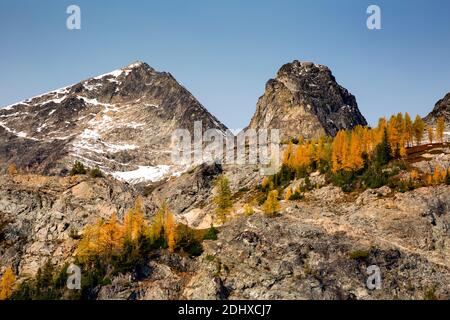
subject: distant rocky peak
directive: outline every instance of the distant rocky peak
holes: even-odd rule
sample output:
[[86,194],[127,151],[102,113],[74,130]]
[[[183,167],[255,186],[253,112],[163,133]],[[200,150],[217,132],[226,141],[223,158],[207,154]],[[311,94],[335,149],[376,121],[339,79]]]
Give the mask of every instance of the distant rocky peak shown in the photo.
[[146,63],[140,61],[136,61],[126,66],[108,73],[101,75],[95,77],[88,80],[94,79],[99,80],[105,78],[117,78],[121,77],[125,78],[132,73],[148,73],[152,74],[156,73],[156,71]]
[[302,62],[298,60],[294,60],[293,62],[285,64],[281,67],[277,73],[277,78],[280,78],[284,76],[296,76],[301,77],[308,73],[327,72],[331,75],[331,72],[327,66],[322,65],[311,62]]
[[429,124],[431,125],[435,124],[438,118],[443,117],[444,117],[446,124],[447,128],[450,128],[450,93],[447,93],[445,96],[436,103],[434,109],[425,117],[425,121]]
[[348,90],[339,85],[328,67],[310,62],[303,62],[296,60],[282,66],[277,73],[276,77],[267,82],[264,95],[259,99],[256,112],[250,123],[250,128],[265,128],[280,129],[283,139],[287,139],[302,136],[306,138],[311,138],[326,134],[335,135],[340,129],[350,129],[358,125],[367,125],[366,121],[360,112],[355,97],[348,92]]

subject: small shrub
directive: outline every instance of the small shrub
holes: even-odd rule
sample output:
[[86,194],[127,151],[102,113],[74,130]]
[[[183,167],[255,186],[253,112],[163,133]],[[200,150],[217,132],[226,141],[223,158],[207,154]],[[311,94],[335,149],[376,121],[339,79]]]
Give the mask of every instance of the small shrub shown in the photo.
[[289,199],[290,201],[303,200],[304,198],[303,194],[301,193],[297,190],[289,197]]
[[370,254],[370,252],[366,250],[357,250],[350,252],[349,255],[350,258],[356,260],[363,260],[368,258]]
[[93,178],[102,178],[103,176],[103,174],[101,170],[97,167],[94,168],[89,171],[89,175]]
[[204,233],[203,240],[216,240],[218,239],[217,234],[218,236],[218,231],[212,224],[211,226],[205,234]]
[[187,226],[179,224],[177,234],[178,232],[179,236],[177,243],[177,248],[181,251],[185,252],[190,256],[199,256],[202,254],[203,250],[202,246],[199,240],[195,236],[193,230]]
[[389,174],[381,169],[381,167],[376,165],[372,165],[374,166],[369,167],[367,171],[363,174],[362,179],[363,182],[366,187],[373,189],[379,188],[386,185],[388,181]]
[[185,252],[189,254],[189,256],[193,257],[197,257],[201,255],[203,253],[203,249],[201,244],[199,242],[195,242],[190,245],[190,246],[186,248]]
[[257,198],[257,204],[260,206],[262,206],[266,200],[267,198],[267,193],[265,193],[261,195]]
[[331,176],[331,182],[336,186],[341,187],[344,192],[350,192],[354,189],[353,186],[356,176],[355,178],[355,173],[352,171],[340,171]]
[[112,280],[110,278],[106,277],[104,278],[100,281],[100,285],[104,286],[106,285],[110,285],[112,284]]
[[10,176],[16,175],[18,172],[17,166],[14,164],[10,164],[9,166],[8,164],[7,170],[7,174]]
[[314,189],[314,187],[311,182],[309,176],[306,176],[304,182],[304,184],[305,190],[310,191]]
[[247,203],[244,207],[244,215],[246,216],[250,216],[254,214],[254,211],[252,205],[248,204]]
[[81,162],[77,161],[76,161],[71,170],[70,173],[71,176],[79,175],[83,175],[87,173],[87,171],[85,167]]
[[434,291],[436,291],[434,287],[433,288],[429,288],[429,289],[425,291],[424,296],[424,300],[437,300],[436,292]]
[[71,228],[69,232],[69,237],[75,240],[80,240],[82,238],[75,229]]

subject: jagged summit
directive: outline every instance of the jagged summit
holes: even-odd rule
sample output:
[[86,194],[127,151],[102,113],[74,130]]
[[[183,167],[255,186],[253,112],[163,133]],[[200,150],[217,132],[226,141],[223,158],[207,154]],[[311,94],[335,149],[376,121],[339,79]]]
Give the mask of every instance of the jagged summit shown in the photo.
[[337,83],[335,78],[328,67],[310,62],[302,62],[294,59],[293,63],[284,64],[279,70],[275,79],[269,80],[266,85],[265,93],[258,101],[256,111],[248,127],[255,128],[279,128],[284,139],[301,136],[309,138],[325,134],[334,135],[341,129],[350,129],[357,125],[367,125],[366,121],[359,110],[355,97]]
[[82,81],[78,83],[34,97],[12,105],[0,110],[0,167],[13,162],[20,167],[43,173],[65,173],[75,160],[80,160],[90,166],[97,166],[125,180],[129,178],[137,183],[143,175],[156,181],[160,173],[169,173],[170,140],[173,130],[180,128],[193,131],[194,121],[202,121],[204,129],[217,128],[224,132],[227,128],[204,108],[191,93],[178,83],[170,73],[157,71],[144,62],[137,61],[120,69]]
[[140,60],[137,60],[125,67],[126,68],[133,68],[141,66],[144,66],[148,68],[151,67],[148,64]]
[[100,80],[105,78],[112,82],[127,76],[131,73],[140,70],[146,72],[155,73],[156,71],[146,63],[141,61],[135,61],[135,62],[116,70],[98,76],[92,77],[79,83],[71,85],[50,91],[27,99],[7,106],[3,107],[4,110],[10,110],[15,107],[19,105],[27,105],[34,100],[40,98],[50,96],[64,96],[61,94],[68,92],[73,87],[80,84],[88,86],[95,82],[95,80]]

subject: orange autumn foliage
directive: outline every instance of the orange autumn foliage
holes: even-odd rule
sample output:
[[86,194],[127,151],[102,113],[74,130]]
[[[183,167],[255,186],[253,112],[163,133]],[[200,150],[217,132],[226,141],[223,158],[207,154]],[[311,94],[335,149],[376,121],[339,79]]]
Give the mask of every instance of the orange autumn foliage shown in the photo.
[[1,278],[0,279],[0,300],[5,300],[11,297],[12,293],[13,293],[16,279],[13,271],[11,267],[8,267]]

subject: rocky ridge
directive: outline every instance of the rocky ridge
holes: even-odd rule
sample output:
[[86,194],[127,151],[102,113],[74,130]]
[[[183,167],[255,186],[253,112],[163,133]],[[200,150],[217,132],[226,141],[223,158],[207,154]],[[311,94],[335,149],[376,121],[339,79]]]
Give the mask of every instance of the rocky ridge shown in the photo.
[[444,134],[446,139],[448,140],[450,136],[450,93],[447,93],[444,97],[438,101],[433,109],[424,119],[424,120],[428,125],[435,126],[439,118],[442,117],[444,118],[446,126],[446,130]]

